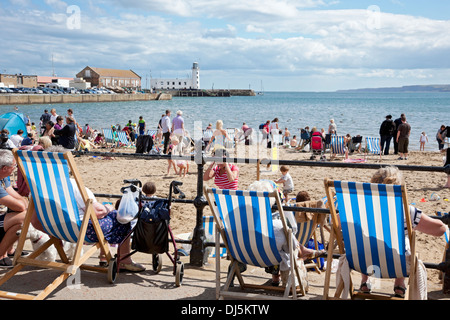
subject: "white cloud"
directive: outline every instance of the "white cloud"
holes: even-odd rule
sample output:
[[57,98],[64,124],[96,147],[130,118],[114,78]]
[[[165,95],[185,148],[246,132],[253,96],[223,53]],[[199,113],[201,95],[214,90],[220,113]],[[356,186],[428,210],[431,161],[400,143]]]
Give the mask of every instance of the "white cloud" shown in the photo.
[[[127,8],[113,10],[106,5],[118,5],[118,0],[99,2],[90,1],[82,8],[80,29],[70,31],[66,26],[67,15],[65,10],[47,12],[32,6],[28,11],[24,6],[19,10],[0,9],[3,30],[0,69],[6,64],[11,72],[42,73],[49,69],[48,65],[52,52],[58,74],[72,75],[87,65],[138,70],[154,70],[172,72],[187,70],[193,61],[199,61],[203,75],[214,74],[208,70],[224,70],[247,77],[253,74],[256,78],[278,76],[281,82],[291,77],[330,77],[336,81],[354,78],[379,80],[383,78],[395,80],[425,80],[443,79],[444,70],[450,69],[450,33],[443,31],[450,30],[450,21],[441,21],[418,17],[380,12],[378,28],[369,28],[367,22],[368,10],[331,10],[326,8],[333,2],[317,1],[262,0],[184,1],[180,0],[126,1]],[[48,4],[63,7],[64,2],[59,0],[46,0]],[[163,12],[184,18],[167,15],[158,16],[157,12]],[[260,38],[254,38],[256,32]]]

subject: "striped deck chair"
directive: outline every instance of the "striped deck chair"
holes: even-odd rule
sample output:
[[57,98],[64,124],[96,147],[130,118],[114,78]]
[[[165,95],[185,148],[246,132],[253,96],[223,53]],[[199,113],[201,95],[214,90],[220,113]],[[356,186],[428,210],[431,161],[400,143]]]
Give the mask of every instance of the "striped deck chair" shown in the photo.
[[128,139],[126,132],[122,131],[117,131],[119,141],[123,146],[127,146],[126,147],[131,145],[131,143]]
[[[206,148],[210,142],[213,135],[213,130],[211,129],[206,129],[208,130],[203,130],[202,135],[202,140],[204,143]],[[208,149],[209,149],[214,148],[210,146]],[[208,151],[207,149],[206,151]]]
[[[307,212],[295,212],[295,218],[297,222],[297,234],[296,236],[300,244],[306,247],[310,239],[313,239],[316,251],[318,247],[316,231],[320,223],[321,228],[326,217],[323,214]],[[322,199],[317,201],[310,201],[298,202],[295,204],[297,207],[312,208],[323,208],[323,203]],[[320,270],[321,266],[319,258],[315,261],[305,265],[306,268],[314,268],[315,271],[320,274]],[[323,236],[321,241],[324,241]]]
[[229,140],[225,140],[224,143],[225,148],[234,148],[236,145],[236,140],[235,142],[236,136],[236,129],[234,128],[227,128],[226,130],[229,138],[231,139]]
[[156,138],[156,135],[158,131],[157,129],[149,129],[146,134],[149,135],[154,139]]
[[367,158],[368,154],[370,154],[379,155],[381,160],[382,155],[380,143],[380,138],[370,137],[365,137],[366,144],[365,153],[365,158]]
[[264,192],[233,190],[223,190],[212,188],[205,188],[205,194],[214,217],[216,224],[216,253],[219,249],[219,236],[221,236],[231,260],[230,269],[226,283],[222,289],[220,282],[220,257],[216,255],[216,295],[217,299],[226,297],[243,298],[249,298],[262,297],[270,299],[279,299],[279,296],[262,295],[258,296],[250,293],[234,292],[229,291],[229,287],[235,274],[239,281],[241,289],[256,288],[267,290],[285,291],[283,298],[288,298],[291,291],[293,299],[297,298],[297,290],[295,286],[295,279],[299,284],[299,292],[304,296],[304,290],[297,266],[297,261],[294,257],[294,250],[292,246],[292,229],[288,229],[283,210],[279,210],[285,236],[290,246],[290,255],[291,267],[287,287],[283,288],[245,283],[238,266],[238,262],[260,267],[279,265],[281,261],[281,256],[276,246],[271,207],[271,200],[275,200],[278,208],[282,208],[281,201],[277,192]]
[[[410,214],[403,214],[410,211],[406,191],[406,187],[402,185],[391,185],[351,182],[325,180],[325,187],[332,218],[332,230],[329,243],[333,243],[336,238],[341,256],[341,260],[345,258],[350,269],[368,275],[373,275],[379,278],[390,278],[409,277],[409,287],[406,297],[410,297],[414,289],[417,261],[415,250],[415,233],[412,229]],[[360,297],[368,299],[399,299],[385,294],[375,293],[361,293],[353,289],[350,277],[349,291],[351,298]],[[324,298],[329,299],[329,294],[331,268],[327,268],[325,277]],[[342,280],[337,286],[334,298],[340,298],[344,288]],[[332,198],[332,188],[334,188],[339,208],[339,219]],[[329,246],[327,265],[331,265],[333,247]],[[407,245],[406,236],[409,241],[411,249],[411,260],[407,254]],[[410,274],[407,273],[407,260],[410,260]]]
[[[212,216],[203,216],[203,225],[206,238],[214,239],[215,231],[215,226],[214,217]],[[219,253],[220,257],[225,257],[226,255],[226,248],[221,247]],[[214,247],[211,252],[210,251],[209,257],[216,257],[216,248]]]
[[347,148],[345,145],[345,138],[344,136],[340,136],[332,135],[331,138],[330,149],[330,153],[333,158],[337,155],[345,155],[347,159],[347,157],[348,153]]
[[102,130],[107,146],[117,146],[118,142],[119,141],[115,139],[114,136],[112,129],[108,128],[107,128],[102,129]]
[[[26,266],[30,266],[53,269],[62,272],[56,279],[37,295],[20,293],[0,292],[1,297],[12,299],[43,299],[47,296],[68,278],[76,273],[81,268],[99,272],[107,272],[107,269],[83,264],[100,248],[105,252],[107,260],[111,260],[111,253],[100,227],[92,205],[92,200],[88,196],[75,164],[73,156],[70,152],[58,153],[24,151],[15,149],[13,152],[19,168],[25,179],[30,190],[31,198],[19,239],[14,260],[14,267],[0,279],[0,286],[15,275]],[[51,236],[49,240],[39,248],[26,257],[21,257],[31,219],[35,213],[43,227],[44,231]],[[96,234],[101,241],[82,253],[84,242],[90,242],[85,236],[89,220],[92,221]],[[80,221],[80,215],[74,195],[74,191],[69,174],[71,170],[85,205],[85,215]],[[57,250],[62,262],[41,261],[35,258],[53,244]],[[77,243],[74,256],[70,262],[65,253],[60,240]]]

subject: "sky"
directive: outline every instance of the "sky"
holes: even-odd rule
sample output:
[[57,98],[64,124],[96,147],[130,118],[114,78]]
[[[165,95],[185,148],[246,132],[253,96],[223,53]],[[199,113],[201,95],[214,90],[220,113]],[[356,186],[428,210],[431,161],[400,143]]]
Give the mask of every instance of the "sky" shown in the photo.
[[18,73],[45,76],[73,77],[86,66],[119,69],[130,69],[142,76],[142,87],[149,87],[150,78],[189,78],[193,62],[198,62],[200,69],[200,85],[202,89],[249,89],[271,91],[330,91],[361,88],[392,87],[422,84],[450,84],[450,0],[386,0],[380,1],[350,0],[120,0],[0,0],[0,73],[14,74]]

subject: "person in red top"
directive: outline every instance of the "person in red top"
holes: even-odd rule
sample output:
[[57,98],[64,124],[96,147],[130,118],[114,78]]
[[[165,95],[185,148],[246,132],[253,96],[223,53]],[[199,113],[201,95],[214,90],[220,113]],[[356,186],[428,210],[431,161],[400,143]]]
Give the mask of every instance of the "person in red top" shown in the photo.
[[[238,190],[238,183],[239,169],[236,165],[227,163],[225,162],[216,164],[214,160],[206,170],[203,179],[205,181],[211,180],[213,178],[216,186],[220,189],[227,189]],[[214,153],[214,157],[229,157],[228,152],[224,149],[217,149]]]

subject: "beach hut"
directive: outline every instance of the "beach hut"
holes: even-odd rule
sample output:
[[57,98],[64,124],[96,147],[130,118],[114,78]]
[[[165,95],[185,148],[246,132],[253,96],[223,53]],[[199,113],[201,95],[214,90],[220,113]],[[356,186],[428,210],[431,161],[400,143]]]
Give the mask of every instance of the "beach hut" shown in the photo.
[[0,130],[7,129],[8,129],[9,133],[9,138],[10,136],[16,134],[19,129],[22,129],[24,133],[23,136],[26,137],[27,135],[27,131],[26,124],[24,120],[24,117],[22,113],[9,112],[4,114],[0,115]]

